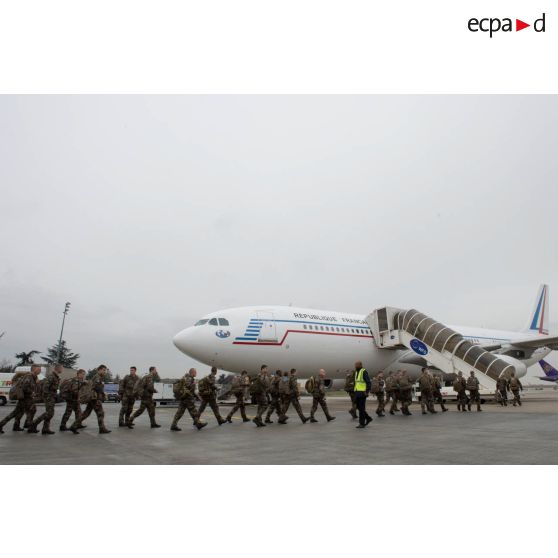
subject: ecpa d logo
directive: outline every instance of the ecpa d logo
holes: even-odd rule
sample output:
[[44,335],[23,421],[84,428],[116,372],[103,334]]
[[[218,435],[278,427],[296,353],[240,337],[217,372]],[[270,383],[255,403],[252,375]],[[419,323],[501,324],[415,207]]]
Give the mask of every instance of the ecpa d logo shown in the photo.
[[413,351],[422,356],[425,356],[428,352],[428,347],[421,341],[417,339],[412,339],[410,343],[410,346]]
[[532,25],[515,17],[515,27],[513,23],[514,18],[472,18],[468,20],[468,30],[475,33],[480,32],[488,33],[491,39],[496,32],[517,32],[530,27],[537,33],[545,32],[546,16],[544,12],[541,17],[535,20]]

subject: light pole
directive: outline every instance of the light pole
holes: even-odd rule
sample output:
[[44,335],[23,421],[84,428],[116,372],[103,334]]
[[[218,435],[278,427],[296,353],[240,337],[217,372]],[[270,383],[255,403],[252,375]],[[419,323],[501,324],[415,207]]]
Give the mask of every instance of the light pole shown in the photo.
[[60,355],[61,351],[61,347],[63,332],[65,322],[65,318],[68,312],[71,305],[71,303],[70,302],[66,302],[65,307],[63,314],[63,318],[60,336],[58,346],[57,357],[56,361],[57,360],[56,364],[59,364]]

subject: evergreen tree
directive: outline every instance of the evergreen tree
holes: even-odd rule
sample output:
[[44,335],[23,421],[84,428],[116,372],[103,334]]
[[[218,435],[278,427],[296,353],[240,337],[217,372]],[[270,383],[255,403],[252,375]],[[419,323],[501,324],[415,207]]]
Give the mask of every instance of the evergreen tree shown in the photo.
[[33,356],[40,354],[40,351],[34,350],[27,352],[21,352],[14,355],[18,360],[15,366],[26,366],[30,365],[34,363]]
[[78,353],[72,353],[66,345],[66,343],[63,339],[60,346],[60,354],[58,357],[59,347],[57,344],[47,349],[47,356],[41,358],[49,364],[60,364],[67,368],[74,368],[80,356]]
[[14,367],[12,363],[7,359],[3,359],[0,363],[0,373],[8,373],[12,372]]

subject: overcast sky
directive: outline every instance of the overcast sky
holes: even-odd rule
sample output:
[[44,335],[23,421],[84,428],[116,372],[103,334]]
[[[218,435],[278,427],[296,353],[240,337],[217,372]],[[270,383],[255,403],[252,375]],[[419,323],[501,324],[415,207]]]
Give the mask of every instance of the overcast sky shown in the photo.
[[23,350],[42,350],[57,342],[64,302],[72,301],[64,336],[71,349],[81,354],[80,367],[91,368],[103,361],[120,374],[134,363],[142,372],[153,363],[163,376],[179,376],[194,362],[174,348],[171,337],[206,313],[228,307],[258,304],[285,304],[361,313],[385,304],[417,308],[446,323],[509,329],[524,328],[540,282],[551,284],[551,329],[558,330],[553,294],[558,285],[557,244],[558,98],[551,96],[1,96],[0,101],[0,186],[1,196],[0,333],[0,360]]

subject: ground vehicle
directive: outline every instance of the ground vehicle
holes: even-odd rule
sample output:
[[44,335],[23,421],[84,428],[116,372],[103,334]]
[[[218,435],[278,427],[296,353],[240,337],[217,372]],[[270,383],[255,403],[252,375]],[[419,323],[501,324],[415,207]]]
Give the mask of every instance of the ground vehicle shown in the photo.
[[119,384],[117,383],[106,383],[104,387],[105,394],[107,402],[114,402],[119,403],[121,400],[120,396],[118,392]]

